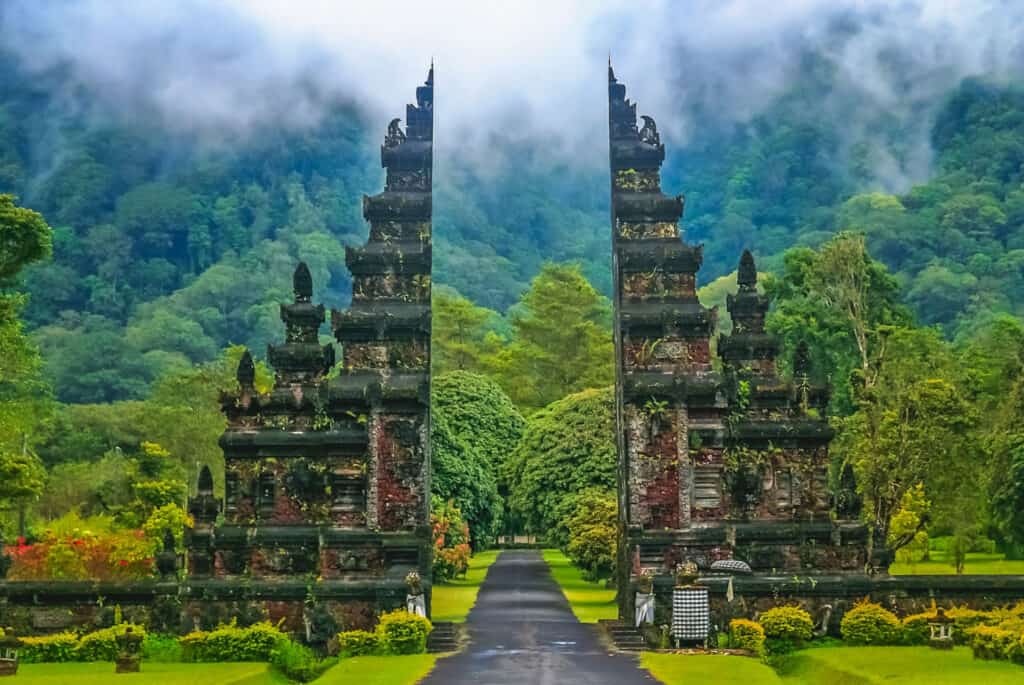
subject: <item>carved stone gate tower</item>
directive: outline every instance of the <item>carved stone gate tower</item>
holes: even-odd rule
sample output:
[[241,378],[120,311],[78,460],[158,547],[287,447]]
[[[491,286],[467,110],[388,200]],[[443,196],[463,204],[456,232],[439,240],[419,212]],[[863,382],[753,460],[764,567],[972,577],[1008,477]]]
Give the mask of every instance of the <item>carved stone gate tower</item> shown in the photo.
[[309,270],[301,263],[294,274],[294,302],[280,306],[286,329],[286,343],[268,347],[268,360],[275,372],[274,388],[265,396],[256,392],[254,363],[247,351],[238,369],[239,393],[222,398],[229,425],[221,439],[225,460],[223,511],[213,495],[212,473],[201,474],[198,496],[189,503],[197,524],[188,541],[189,597],[186,609],[200,626],[236,617],[242,622],[264,618],[285,621],[286,628],[315,642],[327,639],[340,629],[371,628],[379,611],[404,606],[407,574],[417,570],[422,577],[429,608],[432,541],[429,524],[430,461],[429,452],[433,99],[433,67],[425,84],[416,90],[416,105],[407,105],[405,131],[397,118],[389,124],[380,157],[387,174],[384,192],[363,199],[363,214],[369,224],[369,240],[362,248],[347,248],[346,261],[353,278],[352,306],[347,310],[331,312],[331,324],[342,351],[337,376],[329,377],[335,365],[334,348],[318,341],[326,309],[312,302],[313,286]]
[[[696,274],[702,263],[702,246],[686,244],[679,228],[684,206],[683,198],[662,193],[660,173],[665,151],[654,119],[645,115],[638,126],[636,107],[609,67],[608,79],[616,369],[616,425],[619,462],[620,557],[619,562],[620,613],[631,617],[637,576],[644,570],[654,573],[660,624],[667,621],[673,569],[682,562],[694,562],[704,575],[715,572],[715,561],[743,561],[758,575],[861,574],[868,565],[865,527],[832,510],[827,475],[831,431],[826,420],[827,390],[812,383],[804,352],[796,354],[793,377],[784,380],[775,371],[779,344],[763,327],[769,303],[756,289],[757,273],[751,253],[745,251],[738,266],[739,292],[727,300],[734,331],[717,339],[717,360],[712,353],[718,311],[705,308],[697,299]],[[884,567],[884,558],[869,561]]]

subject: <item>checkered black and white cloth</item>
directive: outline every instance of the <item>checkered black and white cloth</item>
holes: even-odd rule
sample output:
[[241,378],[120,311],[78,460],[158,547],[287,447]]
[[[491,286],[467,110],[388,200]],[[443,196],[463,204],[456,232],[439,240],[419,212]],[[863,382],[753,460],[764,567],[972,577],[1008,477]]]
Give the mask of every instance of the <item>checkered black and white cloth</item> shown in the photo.
[[693,641],[703,641],[707,639],[709,631],[710,618],[708,589],[704,587],[691,586],[673,589],[672,623],[672,635],[676,640]]

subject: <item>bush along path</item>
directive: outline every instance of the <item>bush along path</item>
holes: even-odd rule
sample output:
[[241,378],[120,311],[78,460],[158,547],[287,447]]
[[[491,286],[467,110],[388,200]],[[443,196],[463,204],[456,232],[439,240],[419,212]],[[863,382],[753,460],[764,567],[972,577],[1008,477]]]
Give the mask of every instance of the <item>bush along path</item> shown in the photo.
[[470,646],[461,653],[439,661],[431,674],[423,681],[423,685],[497,685],[529,683],[557,683],[561,685],[633,685],[659,682],[639,668],[636,657],[609,653],[600,645],[593,627],[581,624],[573,614],[559,586],[552,577],[540,553],[535,551],[503,551],[490,569],[466,623],[470,636]]

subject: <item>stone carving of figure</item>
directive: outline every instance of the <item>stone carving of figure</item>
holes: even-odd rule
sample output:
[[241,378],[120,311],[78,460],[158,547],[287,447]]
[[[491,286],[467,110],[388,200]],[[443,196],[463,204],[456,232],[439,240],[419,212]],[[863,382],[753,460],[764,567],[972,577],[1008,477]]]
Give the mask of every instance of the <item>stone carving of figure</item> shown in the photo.
[[406,136],[399,126],[401,119],[395,118],[389,123],[387,133],[385,140],[385,146],[389,148],[396,147],[406,140]]
[[655,146],[660,145],[660,136],[658,132],[655,120],[651,117],[646,115],[641,116],[644,124],[639,133],[641,141]]

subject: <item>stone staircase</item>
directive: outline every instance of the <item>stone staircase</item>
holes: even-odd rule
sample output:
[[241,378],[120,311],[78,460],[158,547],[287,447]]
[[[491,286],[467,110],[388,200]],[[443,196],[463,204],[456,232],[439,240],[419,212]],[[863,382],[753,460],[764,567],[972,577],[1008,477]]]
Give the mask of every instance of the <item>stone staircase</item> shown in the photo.
[[451,622],[434,622],[432,630],[428,637],[427,644],[427,653],[441,653],[458,651],[460,647],[460,626]]
[[640,651],[645,649],[645,642],[642,635],[634,626],[616,619],[598,620],[599,628],[604,631],[616,649],[624,651]]

